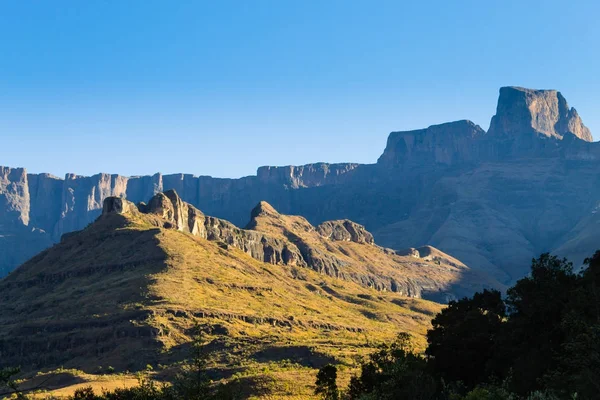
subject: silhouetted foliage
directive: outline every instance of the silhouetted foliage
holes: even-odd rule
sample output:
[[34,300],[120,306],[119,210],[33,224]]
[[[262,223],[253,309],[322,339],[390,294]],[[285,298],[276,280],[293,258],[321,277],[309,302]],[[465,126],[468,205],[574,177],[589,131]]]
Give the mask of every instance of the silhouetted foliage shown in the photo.
[[316,384],[315,394],[320,395],[323,399],[328,400],[337,400],[339,397],[339,393],[337,385],[337,369],[333,364],[328,364],[320,369],[317,374],[316,381],[315,386]]
[[18,385],[14,378],[20,373],[20,368],[6,368],[1,370],[0,371],[0,397],[3,398],[6,396],[11,395],[15,398],[19,400],[23,400],[27,399],[27,398],[23,391],[19,389]]
[[433,376],[429,374],[425,358],[413,352],[410,347],[410,336],[405,333],[401,333],[395,342],[390,345],[381,345],[379,350],[369,356],[369,360],[362,364],[360,375],[351,379],[348,395],[349,399],[406,399],[423,400],[434,399],[437,391],[437,383]]
[[473,387],[495,373],[488,364],[493,355],[496,337],[506,315],[505,308],[500,292],[485,290],[481,293],[476,293],[473,298],[450,302],[446,308],[432,320],[433,329],[427,332],[428,346],[426,353],[430,358],[430,365],[438,375],[448,381],[461,381],[469,388]]
[[428,343],[426,359],[407,351],[402,340],[389,347],[383,347],[362,364],[360,376],[352,379],[348,391],[350,399],[369,399],[373,398],[463,400],[529,400],[600,399],[600,251],[586,261],[587,267],[581,274],[574,274],[572,263],[546,253],[532,261],[531,274],[520,280],[508,290],[505,301],[499,292],[486,290],[469,298],[451,302],[432,322],[433,328],[427,333]]
[[505,372],[512,371],[511,388],[518,393],[525,394],[541,388],[541,380],[545,374],[557,367],[557,355],[565,338],[565,333],[562,327],[562,321],[568,313],[572,296],[578,280],[577,275],[573,273],[572,264],[563,259],[545,253],[532,262],[531,275],[520,280],[507,291],[507,302],[509,313],[509,318],[501,333],[503,338],[496,350],[504,356],[497,363]]
[[580,274],[576,289],[572,291],[569,302],[560,326],[563,333],[564,339],[557,353],[557,367],[545,377],[544,382],[547,386],[564,395],[567,390],[578,393],[579,398],[600,398],[600,250],[592,258],[586,259],[587,268]]
[[191,361],[183,367],[181,372],[177,376],[173,384],[173,391],[184,398],[192,400],[199,400],[208,398],[211,393],[210,380],[207,375],[206,370],[208,354],[205,350],[204,338],[200,335],[195,337],[192,343],[191,357]]

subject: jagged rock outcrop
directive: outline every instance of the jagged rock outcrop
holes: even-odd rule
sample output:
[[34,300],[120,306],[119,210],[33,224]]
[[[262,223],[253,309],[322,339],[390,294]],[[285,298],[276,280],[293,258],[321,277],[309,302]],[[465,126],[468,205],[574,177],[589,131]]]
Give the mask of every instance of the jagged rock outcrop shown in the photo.
[[569,132],[582,140],[589,142],[593,140],[590,130],[584,125],[576,110],[569,107],[566,100],[561,93],[555,90],[536,90],[517,87],[502,87],[500,93],[496,114],[492,119],[488,134],[497,136],[512,137],[529,134],[561,139]]
[[371,233],[366,230],[364,226],[355,223],[349,220],[336,220],[334,221],[327,221],[319,225],[316,229],[321,236],[337,241],[351,241],[357,243],[374,244],[374,239]]
[[398,250],[396,251],[398,255],[407,256],[413,257],[419,259],[421,256],[419,252],[416,248],[407,248],[409,249]]
[[133,203],[122,198],[116,197],[109,197],[104,200],[103,204],[102,215],[113,214],[111,213],[122,214],[133,213],[138,211],[137,206]]
[[[419,262],[399,256],[396,252],[375,245],[372,235],[362,226],[348,220],[327,221],[316,228],[302,217],[282,215],[269,204],[263,200],[252,210],[250,222],[244,230],[227,221],[205,215],[193,206],[183,201],[174,190],[154,195],[147,204],[140,207],[122,198],[110,197],[104,200],[103,215],[135,213],[140,212],[156,218],[150,221],[162,228],[173,229],[219,243],[227,248],[235,248],[243,251],[254,259],[271,264],[309,268],[322,274],[352,282],[377,290],[398,292],[411,297],[433,296],[436,300],[445,301],[455,296],[469,293],[477,287],[499,286],[493,282],[478,282],[465,265],[436,250],[440,257],[422,257]],[[432,268],[427,262],[434,262],[434,273],[445,278],[435,278],[424,273],[422,269]],[[465,283],[458,283],[457,276],[470,276]],[[418,269],[419,273],[407,273],[409,265]]]
[[[141,211],[145,213],[155,215],[165,221],[164,227],[176,229],[209,240],[221,242],[225,245],[240,249],[254,258],[267,263],[279,265],[294,265],[307,266],[298,249],[294,244],[253,231],[241,229],[229,222],[215,217],[205,216],[202,212],[191,205],[182,201],[175,190],[171,190],[156,194]],[[120,201],[116,198],[107,198],[105,205]]]

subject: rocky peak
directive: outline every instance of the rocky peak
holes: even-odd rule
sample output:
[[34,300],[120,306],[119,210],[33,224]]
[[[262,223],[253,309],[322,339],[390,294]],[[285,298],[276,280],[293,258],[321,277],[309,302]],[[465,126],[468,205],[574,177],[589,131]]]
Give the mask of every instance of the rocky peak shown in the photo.
[[136,205],[120,197],[111,197],[106,197],[103,203],[102,215],[117,214],[124,214],[137,211]]
[[260,201],[254,208],[251,212],[251,218],[255,218],[261,216],[278,216],[279,214],[275,209],[275,208],[265,201]]
[[465,161],[476,160],[478,155],[474,139],[483,136],[486,132],[480,127],[467,119],[438,125],[433,125],[425,129],[394,132],[390,133],[384,152],[377,162],[381,165],[394,166],[409,164],[441,164],[450,165]]
[[265,223],[270,226],[273,224],[279,224],[281,217],[281,215],[275,208],[265,201],[260,201],[252,210],[250,216],[250,220],[244,229],[255,230],[261,225]]
[[364,244],[374,244],[374,239],[371,233],[367,231],[365,227],[352,221],[345,219],[347,220],[342,220],[326,221],[319,225],[316,229],[319,234],[324,237],[336,241],[349,241]]
[[584,125],[576,110],[569,107],[566,100],[561,93],[555,90],[537,90],[518,87],[502,87],[500,91],[496,114],[492,119],[488,133],[493,136],[511,137],[532,134],[539,136],[561,139],[569,132],[582,140],[590,142],[593,140],[590,130]]
[[164,193],[160,192],[151,198],[145,208],[146,213],[156,215],[167,221],[172,222],[174,221],[175,212],[173,203]]

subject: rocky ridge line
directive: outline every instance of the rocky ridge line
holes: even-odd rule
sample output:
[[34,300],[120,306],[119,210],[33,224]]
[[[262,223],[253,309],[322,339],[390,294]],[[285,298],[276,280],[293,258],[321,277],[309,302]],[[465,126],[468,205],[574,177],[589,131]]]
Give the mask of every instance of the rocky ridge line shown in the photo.
[[[136,205],[125,199],[117,197],[108,197],[104,202],[102,218],[107,218],[115,214],[143,214],[155,218],[150,220],[154,225],[167,229],[175,229],[205,239],[218,242],[221,246],[239,249],[258,261],[278,265],[307,267],[323,274],[341,279],[355,282],[365,287],[396,292],[412,297],[420,298],[426,290],[438,293],[448,288],[442,284],[426,276],[412,278],[404,277],[400,271],[393,272],[397,277],[381,275],[373,271],[368,272],[371,267],[366,259],[358,262],[364,264],[359,273],[356,268],[327,248],[327,243],[354,243],[359,246],[363,246],[398,266],[405,262],[395,259],[400,256],[397,252],[375,245],[373,237],[363,226],[348,220],[327,221],[315,228],[302,217],[281,215],[270,205],[263,201],[254,208],[251,214],[251,221],[245,229],[241,229],[229,222],[218,218],[207,216],[193,206],[183,201],[173,189],[153,196],[147,204],[143,203]],[[275,224],[282,234],[272,234],[260,231],[265,228],[265,224]],[[457,270],[467,271],[464,265],[457,261],[448,265]],[[412,256],[422,262],[434,261],[425,255],[422,260],[418,252]],[[454,298],[450,294],[443,292],[443,296]],[[289,228],[289,219],[294,227]],[[267,218],[269,222],[260,219]]]
[[[141,203],[137,205],[123,198],[115,197],[109,197],[104,200],[102,215],[134,213],[138,212],[157,216],[164,222],[162,228],[179,230],[212,241],[217,241],[241,250],[260,261],[278,265],[288,265],[309,266],[306,255],[293,243],[251,229],[241,229],[228,221],[205,215],[195,207],[181,200],[176,191],[170,190],[163,193],[159,193],[152,197],[147,204]],[[374,245],[373,237],[364,227],[349,220],[341,221],[326,221],[314,230],[326,239],[333,241],[348,241],[368,245]],[[257,217],[266,213],[278,214],[276,210],[266,202],[261,202],[252,210],[251,221]],[[316,263],[314,257],[309,257],[311,263]]]

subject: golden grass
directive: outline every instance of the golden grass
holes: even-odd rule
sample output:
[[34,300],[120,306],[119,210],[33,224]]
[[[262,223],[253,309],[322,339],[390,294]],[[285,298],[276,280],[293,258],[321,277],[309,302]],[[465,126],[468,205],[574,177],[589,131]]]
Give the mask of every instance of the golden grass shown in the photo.
[[[96,388],[111,388],[135,383],[135,375],[89,375],[100,367],[137,368],[150,363],[168,376],[185,354],[195,328],[200,328],[211,343],[210,370],[218,375],[216,381],[237,383],[251,389],[253,398],[311,398],[317,368],[328,361],[340,365],[340,386],[346,385],[360,358],[370,353],[377,345],[391,341],[400,332],[411,333],[416,349],[423,349],[431,317],[443,308],[439,304],[390,292],[382,292],[318,273],[308,268],[264,264],[239,250],[173,230],[157,229],[152,221],[140,215],[124,217],[115,215],[99,221],[86,230],[33,259],[0,285],[4,295],[0,300],[0,307],[10,306],[12,313],[0,312],[0,342],[27,325],[48,326],[50,320],[57,333],[46,333],[44,339],[50,348],[60,349],[67,334],[83,344],[64,353],[72,358],[64,366],[85,369],[84,381],[53,390],[52,395],[65,396],[88,384]],[[24,288],[14,287],[16,283],[31,280],[48,271],[58,274],[55,283]],[[373,252],[361,252],[360,245],[351,243],[344,250],[357,248],[348,258],[361,257],[365,263],[378,262],[369,257],[380,257]],[[109,324],[104,328],[90,327],[88,321],[105,321]],[[62,326],[75,320],[82,322],[64,331]],[[127,266],[110,269],[105,266],[116,264],[115,259]],[[131,313],[142,313],[143,319],[128,319]],[[40,337],[24,337],[37,346]]]

